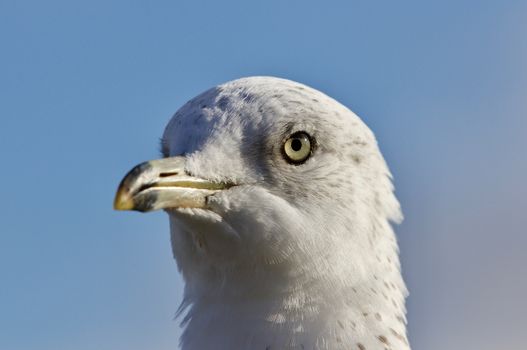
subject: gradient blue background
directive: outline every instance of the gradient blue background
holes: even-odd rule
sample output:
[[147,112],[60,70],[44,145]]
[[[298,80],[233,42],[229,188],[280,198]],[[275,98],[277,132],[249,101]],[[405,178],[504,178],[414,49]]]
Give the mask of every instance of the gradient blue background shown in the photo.
[[415,350],[464,349],[524,349],[527,323],[526,237],[527,211],[527,3],[523,1],[319,1],[208,1],[25,1],[1,0],[0,5],[0,288],[0,349],[128,349],[176,349],[180,330],[173,318],[182,294],[182,284],[170,252],[167,220],[163,212],[146,215],[111,211],[114,190],[124,173],[137,162],[158,157],[158,140],[168,119],[187,99],[218,83],[248,75],[273,75],[297,80],[321,90],[344,103],[362,117],[375,132],[392,171],[406,218],[398,230],[405,276],[412,294],[408,301],[410,339]]

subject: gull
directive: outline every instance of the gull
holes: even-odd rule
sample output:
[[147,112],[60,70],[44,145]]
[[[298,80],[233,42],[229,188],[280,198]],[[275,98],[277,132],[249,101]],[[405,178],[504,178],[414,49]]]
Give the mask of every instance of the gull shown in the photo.
[[176,112],[166,127],[161,142],[162,158],[141,163],[130,171],[122,180],[115,198],[114,209],[146,212],[161,209],[168,213],[173,254],[185,282],[184,297],[178,312],[183,318],[180,347],[185,350],[230,349],[307,349],[408,350],[405,299],[408,293],[401,275],[398,247],[392,224],[402,221],[400,206],[395,196],[391,175],[373,134],[360,118],[343,105],[319,91],[299,83],[274,77],[250,77],[231,81],[208,90],[189,101]]

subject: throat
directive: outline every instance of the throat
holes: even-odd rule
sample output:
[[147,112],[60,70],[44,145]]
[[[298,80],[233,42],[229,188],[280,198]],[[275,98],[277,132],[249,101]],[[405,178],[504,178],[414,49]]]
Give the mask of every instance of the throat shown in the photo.
[[236,298],[210,296],[198,299],[190,306],[185,320],[186,328],[182,337],[183,350],[198,349],[365,349],[409,349],[406,337],[406,326],[404,306],[404,292],[398,289],[395,283],[386,285],[379,278],[369,285],[364,284],[338,290],[330,288],[292,291],[262,298],[257,296]]

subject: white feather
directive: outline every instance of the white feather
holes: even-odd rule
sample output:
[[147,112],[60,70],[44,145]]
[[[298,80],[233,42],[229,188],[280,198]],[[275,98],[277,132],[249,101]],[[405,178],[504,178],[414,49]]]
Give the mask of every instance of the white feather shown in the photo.
[[[210,180],[232,182],[239,185],[210,197],[211,210],[183,209],[169,211],[174,255],[186,282],[185,297],[181,310],[185,328],[181,341],[182,349],[410,349],[406,339],[405,300],[407,292],[400,273],[397,242],[390,223],[402,220],[399,204],[393,193],[391,176],[372,133],[356,115],[341,104],[320,92],[295,82],[269,77],[253,77],[233,81],[207,91],[186,104],[173,116],[162,138],[170,156],[187,155],[187,172]],[[316,140],[316,149],[303,165],[292,165],[285,161],[281,151],[284,139],[294,131],[305,131]]]

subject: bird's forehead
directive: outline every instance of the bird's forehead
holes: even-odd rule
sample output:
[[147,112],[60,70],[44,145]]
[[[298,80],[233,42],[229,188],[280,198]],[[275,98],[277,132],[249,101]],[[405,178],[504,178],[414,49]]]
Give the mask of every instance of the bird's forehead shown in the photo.
[[163,139],[168,143],[171,154],[185,154],[201,148],[206,144],[220,140],[234,139],[238,141],[245,137],[256,135],[274,134],[297,130],[313,131],[329,130],[340,131],[351,130],[361,126],[360,120],[350,111],[339,103],[322,93],[299,83],[277,78],[263,77],[251,77],[237,80],[218,86],[199,95],[185,104],[174,116],[167,126]]

